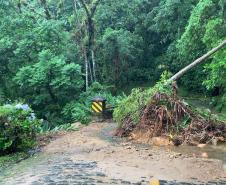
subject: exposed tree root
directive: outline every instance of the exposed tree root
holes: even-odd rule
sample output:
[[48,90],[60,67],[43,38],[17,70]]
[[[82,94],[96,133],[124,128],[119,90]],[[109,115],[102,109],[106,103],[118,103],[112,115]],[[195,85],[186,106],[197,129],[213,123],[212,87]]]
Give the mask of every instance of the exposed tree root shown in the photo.
[[124,120],[122,127],[118,129],[116,135],[123,137],[128,136],[136,132],[142,132],[146,135],[144,136],[149,138],[163,136],[169,136],[169,137],[175,145],[185,144],[194,145],[201,143],[211,143],[215,144],[219,141],[224,142],[226,137],[226,124],[223,122],[209,117],[201,114],[193,109],[188,105],[177,97],[175,94],[171,96],[163,93],[156,93],[152,98],[149,104],[142,110],[140,122],[136,126],[132,121],[129,116]]

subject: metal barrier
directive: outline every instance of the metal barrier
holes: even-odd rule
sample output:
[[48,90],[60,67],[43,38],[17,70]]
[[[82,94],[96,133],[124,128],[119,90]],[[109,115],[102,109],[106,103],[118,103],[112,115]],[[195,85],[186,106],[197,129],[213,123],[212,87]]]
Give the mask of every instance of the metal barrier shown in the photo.
[[105,98],[98,96],[97,96],[93,98],[92,101],[91,107],[93,112],[97,114],[101,114],[105,120],[106,119],[112,118],[112,114],[114,109],[114,107],[108,104],[106,104],[107,100]]

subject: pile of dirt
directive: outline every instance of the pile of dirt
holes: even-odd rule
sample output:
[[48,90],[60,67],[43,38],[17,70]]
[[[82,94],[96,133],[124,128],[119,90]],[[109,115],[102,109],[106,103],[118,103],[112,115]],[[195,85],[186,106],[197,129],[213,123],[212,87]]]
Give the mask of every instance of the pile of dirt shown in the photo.
[[134,124],[129,116],[123,121],[122,127],[117,130],[116,135],[122,137],[126,137],[130,136],[137,135],[137,133],[143,133],[139,135],[148,139],[161,136],[167,137],[171,140],[174,145],[187,144],[192,145],[196,145],[200,143],[210,143],[215,144],[218,142],[225,142],[226,136],[226,123],[223,122],[217,119],[214,119],[210,116],[201,113],[196,110],[190,106],[185,102],[179,98],[176,94],[168,95],[163,93],[155,93],[150,102],[146,106],[141,109],[141,118],[139,124]]

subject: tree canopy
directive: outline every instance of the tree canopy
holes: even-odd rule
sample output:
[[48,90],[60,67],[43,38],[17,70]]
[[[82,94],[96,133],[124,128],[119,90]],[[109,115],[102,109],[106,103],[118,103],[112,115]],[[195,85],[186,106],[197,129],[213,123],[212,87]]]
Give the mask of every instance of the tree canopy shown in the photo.
[[[139,0],[20,0],[0,0],[0,104],[9,101],[27,101],[41,118],[58,122],[64,122],[64,108],[72,102],[80,102],[82,93],[89,90],[93,83],[98,82],[108,87],[116,94],[124,90],[129,86],[133,86],[155,83],[164,71],[175,73],[212,48],[216,46],[226,38],[226,2],[222,0]],[[215,94],[221,97],[222,107],[226,105],[226,49],[218,52],[205,64],[198,67],[187,74],[178,82],[180,86],[184,87],[188,90],[208,94]]]

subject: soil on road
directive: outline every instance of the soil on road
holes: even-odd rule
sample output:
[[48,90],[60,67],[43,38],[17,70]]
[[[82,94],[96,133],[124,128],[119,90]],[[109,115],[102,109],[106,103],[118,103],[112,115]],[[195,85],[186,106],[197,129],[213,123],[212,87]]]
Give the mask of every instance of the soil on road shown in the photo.
[[0,176],[0,184],[3,185],[41,185],[46,184],[50,185],[85,184],[148,184],[155,179],[161,180],[161,184],[185,184],[189,183],[196,184],[205,184],[208,182],[214,184],[226,184],[226,175],[221,161],[214,159],[199,158],[174,152],[166,148],[145,145],[133,143],[125,139],[121,139],[113,137],[113,132],[116,128],[116,124],[111,122],[94,123],[76,132],[70,132],[56,139],[42,149],[42,152],[29,159],[23,161],[16,165],[5,170]]

